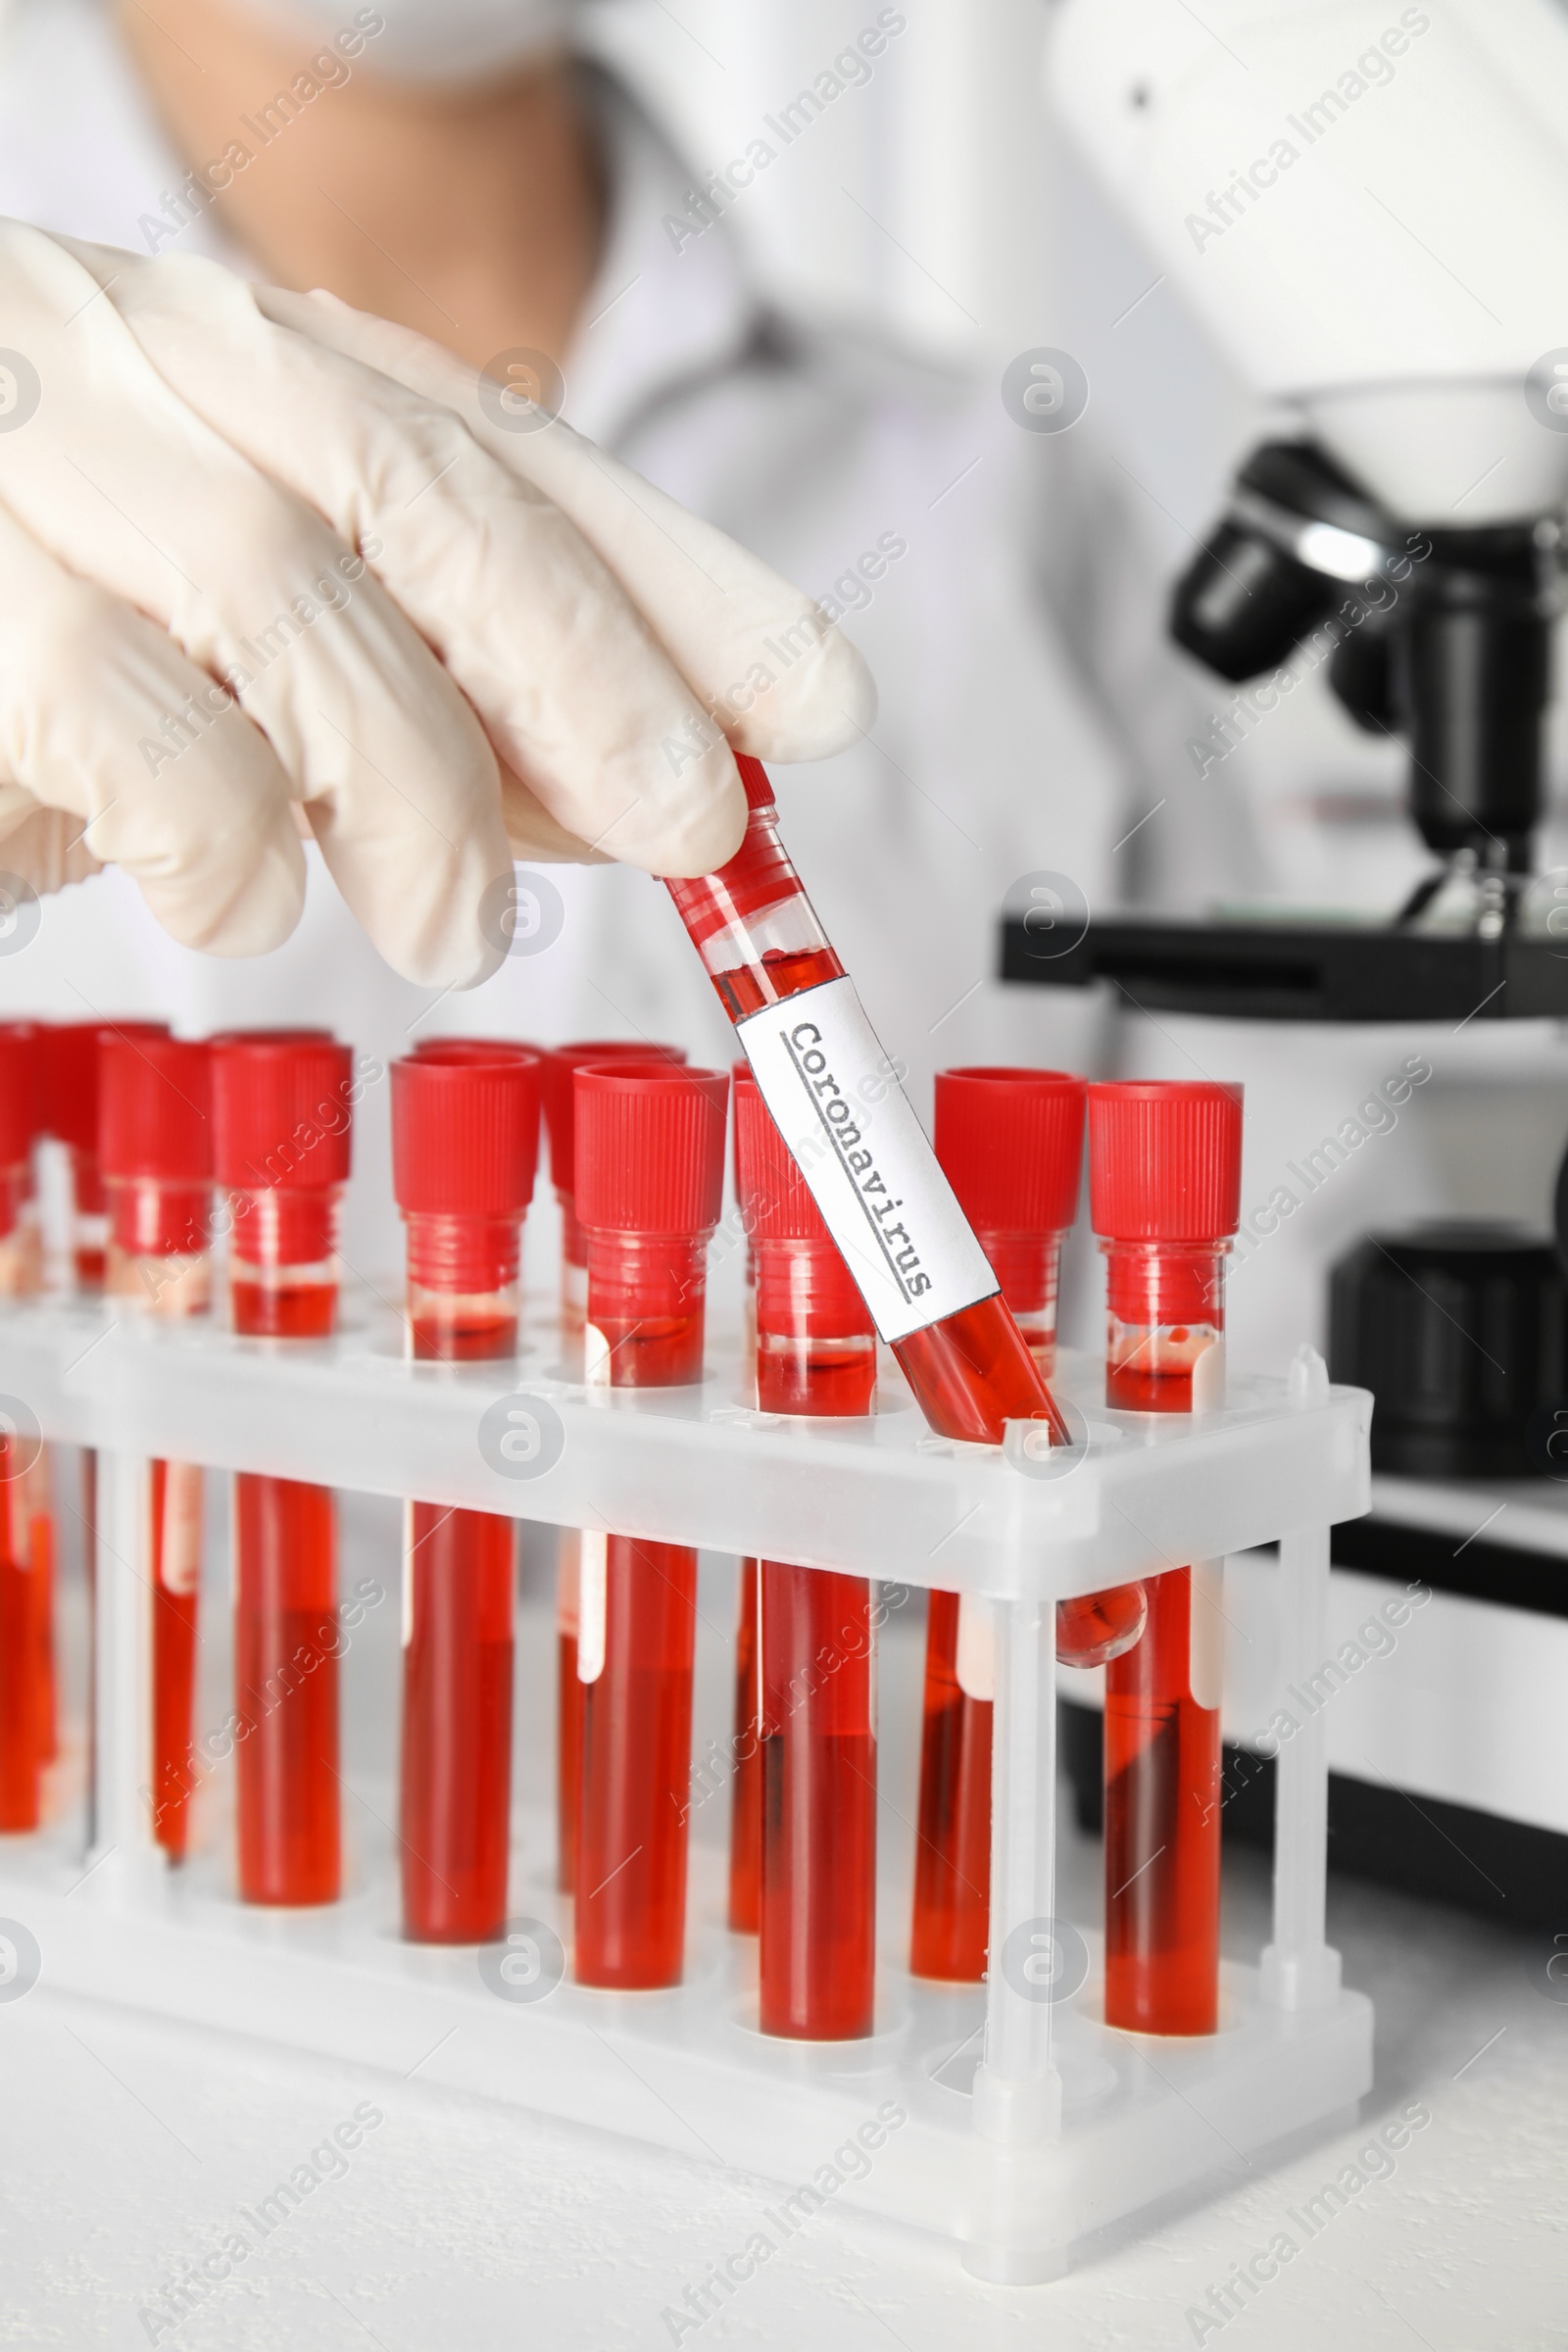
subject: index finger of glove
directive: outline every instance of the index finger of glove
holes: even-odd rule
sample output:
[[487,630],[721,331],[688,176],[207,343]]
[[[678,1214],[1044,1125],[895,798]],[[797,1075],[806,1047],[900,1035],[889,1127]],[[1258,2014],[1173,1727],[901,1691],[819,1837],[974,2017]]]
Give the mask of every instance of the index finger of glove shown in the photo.
[[862,656],[809,598],[731,538],[567,426],[546,402],[530,401],[410,329],[356,312],[327,293],[300,294],[258,288],[257,301],[268,315],[452,409],[475,439],[515,476],[543,492],[568,515],[642,612],[680,671],[737,748],[760,758],[786,761],[824,759],[858,739],[874,721],[877,692]]
[[745,824],[745,798],[727,745],[608,568],[554,502],[490,459],[448,409],[262,315],[251,288],[210,264],[182,259],[140,266],[106,284],[106,292],[165,380],[269,476],[282,482],[372,557],[377,574],[476,708],[502,757],[566,832],[626,861],[677,875],[708,871],[733,854]]
[[266,737],[309,819],[341,893],[385,957],[408,976],[434,985],[468,985],[497,966],[505,947],[485,934],[486,893],[511,875],[495,757],[474,714],[404,614],[318,513],[264,473],[186,405],[160,375],[91,272],[57,241],[15,223],[0,223],[0,263],[8,323],[39,388],[31,413],[0,439],[0,494],[20,522],[73,573],[96,582],[161,624],[207,676],[229,687]]

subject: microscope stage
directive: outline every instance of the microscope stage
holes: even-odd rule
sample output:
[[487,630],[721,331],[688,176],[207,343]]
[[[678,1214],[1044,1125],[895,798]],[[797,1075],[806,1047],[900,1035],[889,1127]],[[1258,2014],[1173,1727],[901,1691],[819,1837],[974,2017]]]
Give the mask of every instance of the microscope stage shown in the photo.
[[1235,1018],[1341,1023],[1489,1020],[1568,1015],[1568,943],[1512,931],[1492,938],[1473,931],[1399,929],[1385,921],[1248,916],[1191,920],[1116,913],[1091,920],[1076,943],[1065,948],[1033,937],[1022,918],[1004,918],[1001,974],[1004,980],[1040,986],[1081,988],[1104,979],[1134,1008]]

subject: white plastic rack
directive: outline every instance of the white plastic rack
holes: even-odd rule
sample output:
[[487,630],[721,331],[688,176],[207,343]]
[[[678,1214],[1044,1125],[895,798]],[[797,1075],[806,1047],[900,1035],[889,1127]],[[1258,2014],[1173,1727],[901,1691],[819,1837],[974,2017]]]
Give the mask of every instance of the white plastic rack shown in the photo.
[[[1330,1525],[1369,1508],[1368,1396],[1328,1386],[1321,1360],[1303,1349],[1289,1383],[1233,1377],[1224,1400],[1187,1419],[1107,1411],[1100,1364],[1065,1355],[1055,1384],[1078,1437],[1071,1451],[1032,1459],[1021,1424],[999,1450],[935,1440],[906,1399],[863,1423],[784,1421],[747,1407],[738,1349],[715,1341],[702,1388],[643,1395],[587,1390],[560,1376],[560,1334],[537,1323],[514,1362],[447,1369],[404,1361],[396,1320],[360,1297],[333,1342],[275,1345],[50,1301],[0,1309],[0,1386],[49,1439],[98,1449],[96,1814],[90,1850],[80,1815],[0,1844],[0,1909],[30,1924],[50,1984],[402,2072],[429,2048],[420,2078],[738,2166],[797,2195],[845,2140],[880,2141],[869,2167],[834,2198],[956,2241],[977,2276],[1016,2283],[1058,2276],[1078,2240],[1155,2206],[1243,2156],[1344,2117],[1371,2084],[1372,2006],[1343,1985],[1324,1933],[1327,1773],[1320,1715],[1280,1749],[1273,1935],[1256,1967],[1224,1966],[1219,2033],[1191,2040],[1130,2035],[1104,2026],[1098,1939],[1054,1926],[1055,1600],[1278,1542],[1279,1687],[1311,1675],[1325,1654]],[[160,1456],[979,1594],[991,1604],[997,1647],[990,1978],[984,1988],[922,1985],[883,1958],[874,2035],[844,2045],[768,2041],[756,2029],[755,1948],[694,1899],[685,1983],[664,1993],[618,1994],[559,1983],[541,1999],[496,1998],[497,1956],[401,1941],[394,1873],[373,1877],[328,1910],[278,1913],[239,1905],[220,1866],[168,1871],[151,1838],[147,1464]],[[569,1946],[569,1908],[529,1879],[529,1908]],[[1089,1959],[1075,1990],[1052,1967],[1070,1945]],[[972,2081],[950,2053],[984,2025]]]

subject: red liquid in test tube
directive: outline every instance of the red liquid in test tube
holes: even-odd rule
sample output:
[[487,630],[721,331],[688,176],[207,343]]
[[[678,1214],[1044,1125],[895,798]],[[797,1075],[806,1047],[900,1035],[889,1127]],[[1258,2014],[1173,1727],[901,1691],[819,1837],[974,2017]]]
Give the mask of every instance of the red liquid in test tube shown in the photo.
[[168,1037],[168,1023],[142,1020],[93,1021],[53,1026],[46,1035],[42,1071],[42,1111],[45,1130],[66,1148],[71,1179],[70,1250],[74,1286],[80,1295],[93,1296],[105,1288],[109,1240],[109,1216],[100,1157],[101,1053],[105,1040]]
[[[29,1487],[40,1446],[35,1434],[15,1416],[0,1412],[0,1832],[28,1832],[39,1826],[41,1754],[36,1599],[29,1538]],[[29,1250],[24,1220],[31,1180],[30,1162],[34,1131],[34,1056],[30,1025],[9,1024],[0,1027],[0,1297],[24,1297],[29,1289]]]
[[760,1931],[762,1807],[762,1724],[760,1642],[759,1638],[760,1562],[749,1556],[739,1561],[735,1656],[727,1924],[732,1933],[755,1935]]
[[[1046,1378],[1054,1368],[1056,1300],[1061,1245],[1076,1216],[1083,1143],[1085,1082],[1067,1073],[980,1066],[940,1072],[935,1087],[935,1144],[938,1157],[1002,1287],[1002,1293]],[[985,1975],[989,1927],[991,1750],[994,1674],[990,1613],[984,1602],[933,1592],[929,1605],[919,1820],[910,1965],[916,1976],[978,1983]],[[1093,1596],[1074,1612],[1079,1662],[1097,1662],[1136,1640],[1145,1618],[1141,1591],[1135,1586]]]
[[34,1295],[43,1287],[42,1243],[35,1189],[33,1147],[39,1135],[47,1132],[44,1120],[48,1032],[44,1025],[32,1020],[0,1022],[0,1036],[13,1051],[13,1066],[18,1075],[12,1114],[16,1137],[11,1150],[21,1141],[22,1154],[12,1171],[11,1223],[0,1246],[0,1296],[22,1297]]
[[[66,1151],[70,1187],[69,1253],[72,1284],[78,1297],[101,1297],[107,1281],[109,1219],[99,1150],[101,1048],[105,1038],[167,1037],[167,1022],[125,1019],[110,1023],[94,1021],[54,1025],[47,1033],[42,1067],[42,1110],[45,1129]],[[94,1747],[96,1717],[96,1457],[92,1448],[81,1450],[83,1554],[88,1597],[88,1787],[95,1779]],[[46,1652],[48,1684],[45,1753],[55,1753],[52,1580],[40,1582],[41,1640]],[[50,1560],[54,1551],[52,1519],[48,1527]]]
[[[543,1115],[550,1149],[552,1178],[562,1220],[561,1310],[565,1369],[580,1376],[587,1281],[586,1243],[575,1213],[574,1073],[579,1066],[617,1059],[685,1061],[684,1048],[620,1041],[575,1041],[546,1052],[541,1079]],[[564,1891],[572,1891],[581,1737],[580,1684],[577,1672],[578,1592],[580,1572],[580,1535],[577,1529],[559,1530],[557,1618],[558,1645],[558,1883]]]
[[[234,1482],[234,1709],[250,1731],[236,1745],[237,1862],[241,1899],[259,1904],[305,1905],[334,1902],[341,1891],[336,1513],[331,1492],[302,1482],[243,1473]],[[320,1031],[232,1033],[212,1042],[217,1181],[228,1197],[230,1308],[236,1334],[283,1341],[324,1338],[335,1329],[338,1284],[336,1221],[339,1191],[349,1175],[353,1079],[351,1052]]]
[[[760,1562],[754,1557],[739,1560],[731,1766],[731,1804],[727,1924],[731,1932],[756,1935],[760,1926],[761,1837],[761,1731],[759,1634]],[[749,1230],[747,1234],[742,1338],[743,1376],[755,1403],[757,1390],[756,1349],[757,1335],[755,1251]],[[753,1085],[749,1064],[743,1060],[731,1065],[731,1081],[737,1102],[741,1084]],[[739,1152],[739,1118],[734,1122],[734,1186],[737,1203],[743,1203]]]
[[[1124,2030],[1172,2034],[1211,2034],[1218,2024],[1220,1840],[1219,1642],[1208,1603],[1198,1595],[1191,1567],[1149,1578],[1149,1623],[1140,1642],[1106,1667],[1105,1728],[1105,2021]],[[1199,1368],[1223,1339],[1223,1263],[1239,1219],[1243,1090],[1215,1084],[1133,1083],[1090,1089],[1091,1211],[1107,1262],[1107,1404],[1124,1411],[1190,1412],[1197,1383],[1217,1402],[1223,1400],[1223,1355]]]
[[[874,2014],[876,1801],[872,1592],[867,1579],[763,1559],[760,1564],[760,1609],[762,1757],[760,1936],[760,2024],[764,2034],[793,2038],[847,2039],[870,2034]],[[873,1411],[877,1342],[867,1309],[756,1085],[743,1079],[735,1089],[740,1194],[757,1271],[757,1391],[760,1409],[791,1416],[864,1416]]]
[[[693,1547],[589,1532],[583,1534],[577,1663],[581,1689],[581,1769],[574,1881],[574,1973],[582,1984],[650,1989],[679,1983],[683,1960],[697,1560]],[[664,1063],[613,1063],[580,1068],[576,1075],[576,1202],[587,1240],[588,1281],[584,1372],[591,1390],[690,1386],[702,1378],[708,1243],[721,1205],[727,1076]]]
[[[151,1033],[137,1037],[105,1033],[99,1047],[99,1156],[110,1216],[105,1288],[124,1311],[173,1320],[207,1313],[211,1299],[209,1222],[213,1154],[208,1047]],[[188,1839],[188,1803],[196,1779],[192,1748],[204,1491],[203,1471],[193,1464],[157,1460],[150,1465],[150,1552],[153,1623],[153,1752],[150,1776],[155,1840],[174,1862],[184,1860]]]
[[[497,1515],[416,1502],[410,1505],[404,1601],[405,1636],[400,1835],[404,1933],[415,1941],[483,1942],[501,1934],[507,1914],[512,1749],[514,1523]],[[540,1056],[520,1048],[458,1041],[428,1044],[392,1069],[394,1190],[407,1224],[409,1345],[415,1360],[465,1363],[514,1356],[517,1337],[519,1229],[532,1190],[539,1125]]]
[[[58,1753],[54,1646],[55,1528],[49,1448],[33,1444],[11,1499],[17,1556],[29,1582],[32,1609],[32,1734],[41,1767]],[[0,1288],[18,1296],[35,1294],[43,1284],[43,1257],[32,1148],[38,1138],[52,1132],[48,1118],[52,1060],[59,1030],[48,1023],[21,1021],[0,1024],[0,1033],[21,1047],[30,1072],[30,1088],[17,1102],[31,1101],[32,1125],[8,1237],[0,1246]]]
[[[883,1053],[779,839],[772,788],[759,760],[738,757],[751,815],[736,858],[712,875],[666,884],[787,1142],[799,1158],[829,1230],[934,1431],[955,1440],[1001,1445],[1008,1419],[1048,1421],[1055,1444],[1069,1442],[1065,1422]],[[1102,1658],[1115,1607],[1108,1595],[1095,1595],[1057,1605],[1058,1653],[1076,1663]],[[1120,1612],[1129,1623],[1141,1602]]]

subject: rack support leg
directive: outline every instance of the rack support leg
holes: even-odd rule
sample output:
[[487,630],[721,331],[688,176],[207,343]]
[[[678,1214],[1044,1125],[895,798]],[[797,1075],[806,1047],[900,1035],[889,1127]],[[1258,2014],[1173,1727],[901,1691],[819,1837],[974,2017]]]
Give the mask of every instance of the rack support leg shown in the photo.
[[1328,1593],[1331,1531],[1325,1525],[1286,1536],[1281,1543],[1280,1669],[1281,1705],[1298,1721],[1296,1733],[1280,1744],[1276,1767],[1276,1815],[1272,1939],[1261,1958],[1263,1996],[1274,2006],[1293,2010],[1336,1999],[1341,1984],[1341,1955],[1325,1942],[1328,1775],[1326,1712],[1321,1708],[1305,1717],[1299,1696],[1328,1657]]
[[1061,2274],[1066,2248],[1050,2243],[1051,2216],[1040,2208],[1038,2171],[1026,2161],[1060,2135],[1061,2084],[1053,2063],[1052,2019],[1064,1954],[1054,1914],[1055,1820],[1055,1610],[1051,1599],[997,1603],[997,1676],[993,1730],[992,1871],[984,2056],[975,2078],[973,2122],[976,2134],[995,2151],[993,2231],[987,2242],[965,2246],[964,2265],[974,2275],[1004,2283],[1035,2283]]
[[97,1502],[94,1839],[89,1861],[108,1865],[104,1877],[161,1868],[163,1857],[155,1839],[150,1787],[152,1775],[152,1564],[150,1554],[150,1463],[122,1452],[100,1450],[97,1465]]

